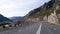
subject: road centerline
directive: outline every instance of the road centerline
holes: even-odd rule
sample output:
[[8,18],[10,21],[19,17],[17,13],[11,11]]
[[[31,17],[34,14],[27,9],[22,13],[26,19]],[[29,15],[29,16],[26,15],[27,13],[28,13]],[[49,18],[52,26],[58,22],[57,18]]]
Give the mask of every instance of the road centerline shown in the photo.
[[41,31],[42,23],[41,23],[36,33],[36,34],[40,34]]

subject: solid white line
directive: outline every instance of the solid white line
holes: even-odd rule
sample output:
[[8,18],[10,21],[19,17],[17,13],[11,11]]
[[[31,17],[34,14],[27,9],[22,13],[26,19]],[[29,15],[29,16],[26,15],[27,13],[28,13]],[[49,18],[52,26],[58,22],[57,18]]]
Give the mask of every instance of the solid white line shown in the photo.
[[36,33],[36,34],[40,34],[41,31],[42,23],[41,23]]

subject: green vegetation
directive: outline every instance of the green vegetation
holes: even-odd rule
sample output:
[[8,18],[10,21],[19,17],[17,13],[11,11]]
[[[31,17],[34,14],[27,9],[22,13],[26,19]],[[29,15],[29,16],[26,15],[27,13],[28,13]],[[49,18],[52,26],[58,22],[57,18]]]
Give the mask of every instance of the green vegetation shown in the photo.
[[7,27],[5,28],[0,28],[0,31],[6,30],[10,29]]

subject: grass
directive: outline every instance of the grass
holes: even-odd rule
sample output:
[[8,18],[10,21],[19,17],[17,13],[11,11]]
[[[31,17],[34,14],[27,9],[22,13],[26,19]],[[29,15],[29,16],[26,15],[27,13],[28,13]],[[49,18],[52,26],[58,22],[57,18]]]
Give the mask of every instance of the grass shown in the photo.
[[5,28],[0,28],[0,31],[8,30],[10,28],[7,27]]

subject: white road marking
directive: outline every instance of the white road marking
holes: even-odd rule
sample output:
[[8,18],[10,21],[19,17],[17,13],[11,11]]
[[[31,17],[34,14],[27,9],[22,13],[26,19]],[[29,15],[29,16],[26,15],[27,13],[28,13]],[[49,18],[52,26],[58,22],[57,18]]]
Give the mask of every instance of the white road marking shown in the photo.
[[36,33],[36,34],[40,34],[41,31],[42,23],[41,23]]

